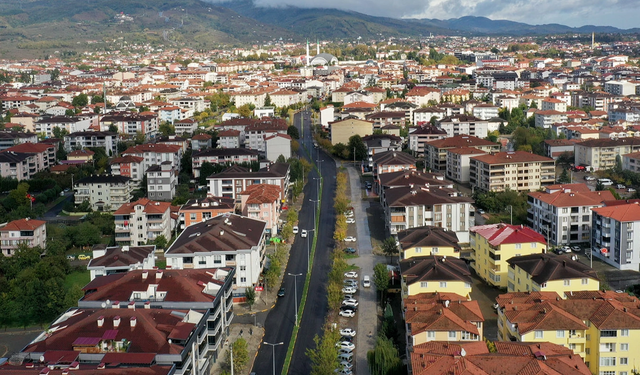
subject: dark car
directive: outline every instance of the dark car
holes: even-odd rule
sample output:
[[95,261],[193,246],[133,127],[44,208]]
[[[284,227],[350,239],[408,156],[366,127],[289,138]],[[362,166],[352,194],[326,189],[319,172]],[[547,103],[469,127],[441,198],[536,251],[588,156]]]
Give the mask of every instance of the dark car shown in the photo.
[[340,310],[346,311],[347,310],[351,310],[355,312],[357,311],[357,307],[355,306],[343,306],[345,305],[341,306]]
[[355,254],[356,252],[356,250],[354,248],[348,247],[344,249],[344,252],[348,254]]
[[279,297],[283,297],[285,294],[285,289],[286,288],[282,287],[278,290],[277,296]]

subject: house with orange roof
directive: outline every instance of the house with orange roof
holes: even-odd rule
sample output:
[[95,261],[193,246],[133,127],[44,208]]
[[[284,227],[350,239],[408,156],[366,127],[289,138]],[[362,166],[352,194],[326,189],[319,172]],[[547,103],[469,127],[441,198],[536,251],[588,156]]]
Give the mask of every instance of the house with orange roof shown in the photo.
[[44,250],[46,246],[46,222],[44,221],[25,218],[6,223],[0,226],[0,250],[3,256],[9,257],[15,254],[15,253],[21,245],[25,245],[30,248],[38,246]]
[[254,184],[249,186],[243,191],[238,194],[240,198],[240,211],[242,215],[251,218],[265,221],[267,224],[266,231],[273,234],[277,233],[277,228],[280,209],[280,201],[281,189],[278,185],[264,184]]
[[591,191],[586,184],[578,183],[574,184],[556,185],[547,186],[545,190],[528,193],[529,208],[527,217],[528,225],[535,230],[546,235],[551,245],[577,245],[590,242],[592,231],[592,209],[604,206],[604,201],[615,199],[610,191]]
[[171,219],[170,211],[171,203],[167,202],[152,201],[146,198],[142,198],[137,201],[124,204],[114,212],[115,234],[116,244],[123,246],[142,246],[162,236],[168,241],[170,241],[175,224]]
[[439,102],[441,98],[441,94],[439,90],[433,88],[420,86],[417,86],[412,89],[408,91],[405,97],[407,101],[418,106],[429,105],[429,102],[432,101]]

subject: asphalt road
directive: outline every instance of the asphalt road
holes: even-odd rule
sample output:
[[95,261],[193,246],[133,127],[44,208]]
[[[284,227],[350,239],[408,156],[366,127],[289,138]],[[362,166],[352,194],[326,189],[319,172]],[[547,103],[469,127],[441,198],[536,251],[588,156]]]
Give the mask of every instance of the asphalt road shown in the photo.
[[65,199],[60,202],[48,210],[44,215],[44,219],[49,219],[56,218],[60,213],[63,209],[66,203],[68,202],[72,202],[73,200],[73,192],[69,192],[65,193]]
[[[305,350],[312,342],[313,336],[321,330],[327,305],[324,289],[329,262],[328,247],[332,236],[334,220],[331,200],[335,186],[335,165],[329,162],[320,164],[324,175],[330,177],[323,179],[323,203],[320,218],[321,222],[316,257],[311,285],[294,355],[289,373],[309,374]],[[275,347],[275,373],[280,375],[295,322],[295,313],[300,302],[300,295],[302,291],[307,270],[307,260],[308,238],[301,238],[298,234],[293,243],[283,282],[286,292],[285,296],[278,299],[274,308],[270,310],[264,322],[265,332],[263,341],[275,344],[284,343]],[[313,229],[313,213],[316,203],[308,200],[317,198],[317,181],[312,179],[318,177],[314,169],[309,175],[309,180],[304,189],[305,200],[299,213],[299,221],[298,225],[300,229]],[[252,371],[259,375],[267,375],[273,373],[273,350],[271,346],[262,344],[259,350]],[[314,148],[310,134],[310,114],[305,116],[305,130],[300,143]],[[300,114],[296,114],[295,119],[296,126],[300,127]],[[294,276],[287,276],[290,274],[303,274],[297,278],[296,285]],[[299,154],[304,155],[304,150],[301,146]],[[297,286],[298,296],[295,295],[295,286]],[[321,157],[328,158],[328,156],[321,153]]]

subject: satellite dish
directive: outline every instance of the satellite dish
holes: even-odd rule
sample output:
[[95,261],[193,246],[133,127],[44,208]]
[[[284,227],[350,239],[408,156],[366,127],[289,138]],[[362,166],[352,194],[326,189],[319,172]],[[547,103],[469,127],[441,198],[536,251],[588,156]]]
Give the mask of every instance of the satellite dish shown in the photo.
[[106,303],[103,302],[101,305],[102,308],[106,308]]
[[40,356],[39,358],[40,362],[44,362],[45,361],[45,357],[44,356]]
[[108,298],[106,301],[107,306],[108,305],[112,304],[111,303],[111,302]]
[[462,357],[466,356],[466,352],[464,348],[462,348],[460,354]]

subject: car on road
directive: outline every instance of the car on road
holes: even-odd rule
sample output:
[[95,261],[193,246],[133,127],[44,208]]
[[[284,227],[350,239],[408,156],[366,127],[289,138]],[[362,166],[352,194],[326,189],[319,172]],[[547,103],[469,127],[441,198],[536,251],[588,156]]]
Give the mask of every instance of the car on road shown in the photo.
[[299,233],[299,229],[298,226],[294,226],[292,230],[293,234],[297,234]]
[[562,246],[561,248],[563,252],[569,253],[572,252],[571,247],[567,246]]
[[357,278],[358,276],[357,272],[353,271],[349,271],[344,274],[345,277],[350,278]]
[[75,260],[75,256],[73,255],[68,255],[65,257],[69,260]]
[[344,241],[347,242],[356,242],[356,237],[352,236],[347,236]]
[[355,348],[355,344],[345,341],[341,341],[337,343],[336,346],[337,347],[341,349],[345,349],[348,351],[353,351]]
[[367,288],[371,286],[370,277],[368,275],[364,275],[363,280],[363,287]]
[[282,297],[285,296],[285,288],[283,287],[281,287],[278,292],[277,295],[278,297]]
[[350,328],[345,328],[340,330],[340,334],[343,336],[348,336],[353,337],[356,335],[356,331]]
[[482,209],[477,209],[476,212],[481,215],[485,213],[486,212]]
[[366,182],[365,186],[367,190],[368,189],[371,189],[372,187],[372,183],[370,182]]
[[347,224],[352,224],[356,222],[354,218],[347,218],[346,221]]
[[580,247],[576,245],[577,246],[572,246],[571,249],[573,252],[580,252],[581,250],[581,248]]
[[81,254],[77,256],[78,260],[90,260],[91,258],[91,256],[83,254]]
[[617,184],[616,187],[616,189],[624,189],[627,187],[623,184]]
[[355,316],[355,312],[352,310],[341,310],[339,313],[340,316],[351,318]]
[[584,176],[584,180],[589,181],[595,181],[596,179],[595,177],[591,176]]
[[356,250],[354,248],[348,247],[343,250],[343,251],[348,254],[355,254],[356,252]]
[[357,292],[358,291],[354,288],[350,287],[344,287],[342,290],[343,293],[349,294],[353,294]]
[[308,231],[303,229],[301,232],[301,236],[302,238],[306,238],[308,233],[306,232]]
[[357,300],[353,299],[347,299],[342,301],[342,305],[346,306],[350,306],[357,307],[358,305],[358,304]]
[[636,192],[636,189],[631,187],[629,187],[628,189],[627,187],[627,192]]

